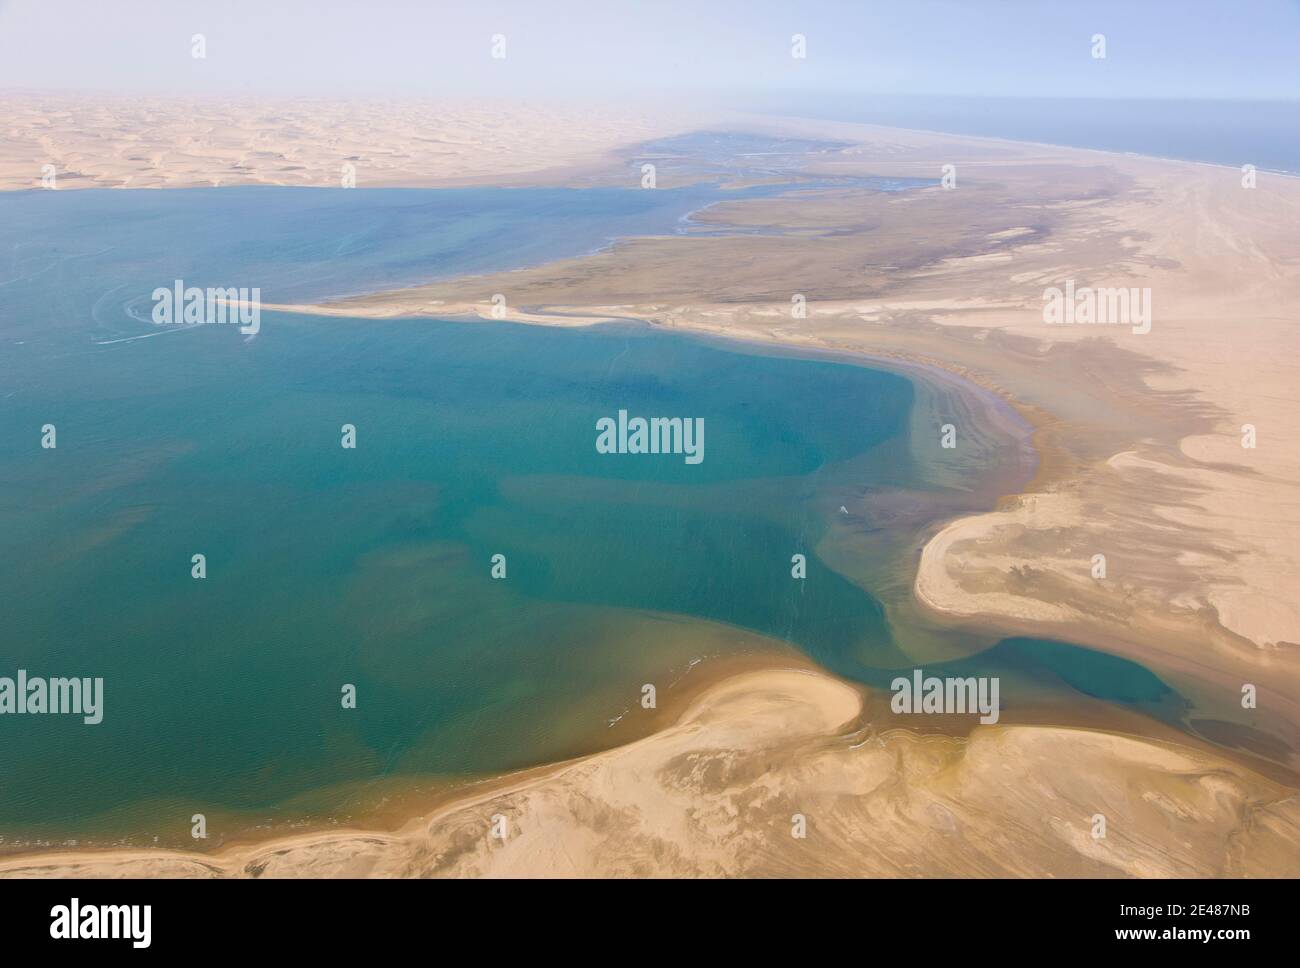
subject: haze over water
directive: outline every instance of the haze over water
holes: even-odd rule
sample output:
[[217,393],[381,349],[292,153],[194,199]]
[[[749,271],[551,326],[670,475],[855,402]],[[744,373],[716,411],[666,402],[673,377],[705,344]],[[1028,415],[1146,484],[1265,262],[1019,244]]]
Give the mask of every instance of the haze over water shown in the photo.
[[790,94],[744,102],[766,112],[1051,144],[1219,164],[1236,168],[1249,163],[1260,169],[1300,174],[1300,100],[1014,97],[944,97],[833,93],[816,95]]

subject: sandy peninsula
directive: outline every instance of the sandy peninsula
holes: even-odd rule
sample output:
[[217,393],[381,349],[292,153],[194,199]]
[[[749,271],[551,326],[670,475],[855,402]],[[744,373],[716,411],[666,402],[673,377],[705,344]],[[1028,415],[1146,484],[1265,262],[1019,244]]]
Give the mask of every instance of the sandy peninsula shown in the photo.
[[[787,347],[898,359],[940,367],[999,394],[1032,423],[1040,462],[1034,481],[991,511],[955,519],[919,539],[911,603],[935,621],[1062,638],[1133,658],[1185,690],[1230,695],[1255,685],[1259,704],[1238,722],[1200,724],[1226,748],[1115,729],[1003,723],[952,736],[901,729],[877,696],[809,669],[758,669],[717,682],[665,729],[628,745],[503,781],[387,831],[330,831],[199,854],[142,851],[61,853],[0,860],[0,876],[737,876],[1270,876],[1300,872],[1300,785],[1253,769],[1226,747],[1266,757],[1284,769],[1300,767],[1300,457],[1289,431],[1299,422],[1300,180],[1259,171],[1250,188],[1236,169],[1071,149],[844,124],[733,118],[735,129],[844,142],[807,160],[809,175],[939,177],[951,165],[957,182],[890,194],[850,184],[714,205],[695,217],[704,232],[624,241],[585,257],[291,310],[358,317],[492,315],[491,295],[504,294],[510,320],[577,326],[612,318]],[[480,143],[438,178],[545,179],[576,165],[626,164],[644,129],[593,129],[580,151],[498,165]],[[1150,290],[1150,327],[1048,324],[1044,292],[1064,286]],[[98,184],[198,184],[223,167],[162,158],[146,179],[131,155],[116,170],[84,173]],[[439,184],[410,146],[386,171],[384,184]],[[507,819],[505,839],[492,835],[495,816]],[[1093,837],[1095,816],[1106,817],[1106,837]],[[795,814],[806,820],[807,837],[793,836]]]

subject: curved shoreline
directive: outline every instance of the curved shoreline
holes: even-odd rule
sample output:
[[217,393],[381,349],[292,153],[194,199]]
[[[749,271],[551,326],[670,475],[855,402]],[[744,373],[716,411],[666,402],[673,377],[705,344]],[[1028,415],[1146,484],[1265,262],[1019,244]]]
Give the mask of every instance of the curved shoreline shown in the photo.
[[[344,814],[346,829],[355,824],[376,837],[404,827],[411,812],[423,813],[438,805],[468,801],[515,779],[560,768],[629,744],[624,741],[596,752],[479,778],[404,777],[383,779],[383,798],[372,797],[367,780],[339,784],[338,789],[345,799],[330,814]],[[791,347],[765,341],[736,339],[723,335],[682,332],[678,335],[734,350],[799,359],[828,361],[902,374],[915,384],[949,386],[982,410],[1001,431],[1023,443],[1031,426],[1020,419],[1013,406],[993,392],[937,366],[918,361],[815,347]],[[266,811],[208,811],[209,830],[232,826],[239,832],[213,841],[209,849],[192,852],[194,857],[211,857],[297,838],[326,837],[339,828],[338,820],[322,816],[304,820],[270,821],[270,832],[254,833],[268,822],[254,822],[257,816],[287,808],[296,814],[295,797]],[[710,657],[680,693],[661,691],[661,709],[651,717],[660,726],[677,722],[686,703],[752,668],[789,667],[791,657],[740,653]],[[48,837],[37,837],[43,843],[0,842],[0,871],[6,862],[45,855],[60,856],[88,853],[93,856],[177,851],[176,847],[141,847],[86,843],[86,837],[51,844]],[[598,321],[653,330],[653,324],[629,318]],[[807,668],[829,675],[801,652],[796,657]],[[736,631],[758,639],[764,638],[759,632],[738,627]],[[572,317],[555,317],[552,325],[572,325]],[[379,799],[378,805],[356,805],[359,794],[367,800]],[[302,791],[302,797],[330,792],[328,788]],[[274,828],[287,826],[301,829],[290,835]],[[1022,472],[1019,479],[1028,481],[1030,473]],[[848,687],[860,690],[868,688],[855,683]],[[703,621],[687,614],[691,621]]]

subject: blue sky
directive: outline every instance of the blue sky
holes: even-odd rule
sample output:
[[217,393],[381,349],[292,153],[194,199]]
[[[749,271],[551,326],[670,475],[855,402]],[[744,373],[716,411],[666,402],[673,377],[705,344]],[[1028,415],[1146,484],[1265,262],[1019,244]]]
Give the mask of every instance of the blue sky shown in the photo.
[[[532,2],[365,0],[0,0],[0,88],[347,95],[692,97],[761,94],[765,91],[1026,96],[1300,98],[1300,3],[1295,0],[1127,0],[898,0],[894,3],[737,0],[536,0]],[[790,57],[790,36],[807,36],[807,59]],[[207,59],[190,57],[190,36],[206,35]],[[506,59],[489,56],[493,34],[506,35]],[[1106,60],[1091,57],[1091,36],[1106,35]]]

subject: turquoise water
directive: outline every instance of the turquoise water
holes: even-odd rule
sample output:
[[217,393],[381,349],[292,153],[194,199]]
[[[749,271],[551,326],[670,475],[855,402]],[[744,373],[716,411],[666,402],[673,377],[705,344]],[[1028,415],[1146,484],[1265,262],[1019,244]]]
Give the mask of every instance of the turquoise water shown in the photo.
[[[988,498],[932,482],[945,455],[913,434],[925,388],[900,374],[827,360],[791,359],[620,324],[579,331],[433,320],[364,321],[267,313],[254,340],[224,325],[158,332],[140,318],[150,290],[179,276],[196,285],[262,285],[268,301],[363,287],[413,273],[430,250],[444,251],[439,271],[530,261],[540,246],[577,252],[603,243],[616,223],[651,232],[680,218],[687,199],[644,206],[644,192],[418,192],[368,193],[255,190],[0,195],[0,515],[1,675],[104,676],[104,723],[91,728],[75,717],[0,717],[0,836],[186,837],[191,810],[263,812],[315,790],[410,776],[468,776],[553,760],[627,737],[609,725],[636,703],[642,682],[672,682],[701,657],[794,646],[836,672],[879,687],[911,667],[908,629],[893,628],[869,576],[837,573],[817,553],[826,541],[876,540],[890,525],[870,518],[846,524],[839,505],[878,491],[938,509]],[[1076,696],[1114,701],[1178,724],[1190,701],[1138,665],[1062,644],[1009,640],[945,667],[959,673],[1004,676],[1002,706]],[[706,460],[597,454],[595,421],[625,408],[634,415],[704,418]],[[1014,442],[962,457],[967,479],[993,473]],[[792,554],[808,555],[808,579],[790,578]],[[341,709],[341,684],[357,686],[358,709]],[[43,424],[58,426],[57,449],[39,448]],[[207,579],[191,579],[192,554],[207,555]],[[342,424],[356,425],[357,448],[340,447]],[[494,554],[506,556],[505,580],[490,577]],[[468,238],[490,250],[471,259],[460,251]],[[331,810],[324,793],[310,811]]]

